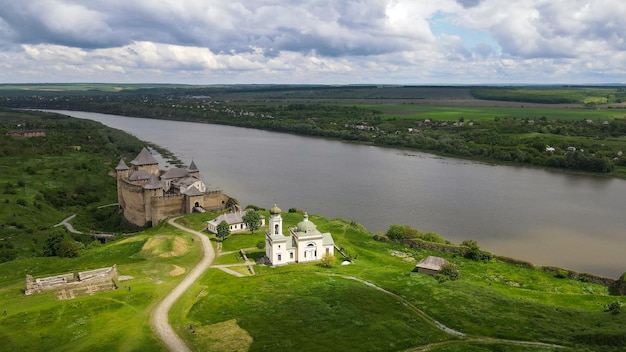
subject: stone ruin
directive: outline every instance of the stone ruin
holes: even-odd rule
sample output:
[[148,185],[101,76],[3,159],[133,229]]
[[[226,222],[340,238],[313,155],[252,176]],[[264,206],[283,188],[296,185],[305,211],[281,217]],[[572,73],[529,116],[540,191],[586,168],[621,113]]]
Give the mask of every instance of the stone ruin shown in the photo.
[[43,292],[56,291],[57,297],[62,300],[75,298],[76,296],[91,295],[103,291],[117,289],[117,285],[115,281],[118,277],[117,266],[113,265],[112,267],[102,268],[88,271],[78,272],[77,275],[71,273],[35,279],[30,275],[26,275],[26,282],[25,295],[30,295]]

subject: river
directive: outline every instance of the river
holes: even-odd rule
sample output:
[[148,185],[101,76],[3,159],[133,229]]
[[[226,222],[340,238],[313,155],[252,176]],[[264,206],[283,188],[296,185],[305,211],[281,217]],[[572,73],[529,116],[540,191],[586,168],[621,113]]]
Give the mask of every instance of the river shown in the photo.
[[74,111],[55,111],[66,115],[98,121],[108,126],[128,132],[143,140],[158,144],[174,153],[187,164],[193,159],[200,170],[203,179],[209,188],[219,188],[245,205],[252,204],[269,209],[275,202],[285,211],[292,207],[331,218],[339,217],[361,223],[371,232],[384,232],[392,224],[406,224],[424,231],[434,231],[457,244],[466,239],[476,239],[481,247],[496,254],[527,260],[539,265],[550,265],[617,278],[625,271],[624,254],[626,247],[626,217],[623,210],[626,197],[626,181],[622,180],[565,173],[534,168],[494,165],[435,156],[431,154],[347,143],[244,128],[197,123],[147,119]]

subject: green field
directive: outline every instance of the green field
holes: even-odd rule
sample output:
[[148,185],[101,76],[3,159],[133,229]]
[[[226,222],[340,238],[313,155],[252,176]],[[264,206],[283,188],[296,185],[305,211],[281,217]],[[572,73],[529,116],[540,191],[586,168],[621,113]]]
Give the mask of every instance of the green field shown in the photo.
[[[0,317],[0,349],[37,351],[56,350],[62,351],[165,350],[148,325],[149,316],[156,302],[162,299],[184,275],[171,276],[177,266],[187,270],[198,261],[201,251],[197,243],[192,243],[189,235],[164,225],[148,231],[143,234],[118,241],[99,248],[84,251],[79,258],[36,258],[20,259],[0,264],[0,309],[9,313]],[[46,293],[23,296],[25,274],[39,277],[86,270],[109,266],[117,263],[119,275],[132,276],[129,280],[116,282],[120,289],[62,301],[57,299],[54,293]],[[174,241],[178,243],[176,250],[171,249]]]
[[[559,278],[540,269],[509,264],[493,259],[488,262],[478,262],[442,252],[412,249],[396,243],[375,241],[364,228],[355,223],[310,216],[321,231],[331,231],[337,245],[348,251],[354,259],[352,265],[342,266],[339,253],[336,265],[328,269],[313,263],[275,267],[255,266],[256,275],[250,276],[244,266],[232,269],[248,276],[239,278],[216,269],[209,269],[175,305],[169,318],[175,329],[194,350],[213,351],[298,349],[304,351],[389,351],[420,350],[431,344],[434,351],[537,351],[569,350],[618,351],[625,346],[625,315],[606,312],[606,307],[617,300],[605,286],[575,279]],[[198,241],[192,241],[189,235],[164,224],[141,234],[82,252],[79,258],[27,258],[0,264],[0,308],[9,314],[0,316],[0,343],[10,350],[44,351],[55,345],[54,350],[163,350],[148,324],[151,309],[182,278],[181,267],[186,272],[200,257]],[[37,277],[109,266],[117,263],[119,273],[133,279],[118,282],[119,289],[64,301],[56,300],[54,293],[23,296],[24,276],[29,273]],[[416,261],[428,255],[442,256],[460,268],[459,280],[440,283],[432,277],[411,272]],[[263,238],[263,231],[229,236],[223,243],[229,251],[248,246]],[[180,223],[198,225],[217,214],[196,214],[180,219]],[[293,226],[303,218],[299,213],[283,214],[285,227]],[[241,263],[230,254],[217,257],[218,264]],[[439,329],[439,323],[464,335],[452,334]],[[542,344],[557,344],[566,348],[550,347]]]
[[619,109],[604,109],[598,110],[579,108],[527,108],[519,107],[515,108],[509,107],[486,107],[419,105],[403,104],[382,104],[361,104],[356,106],[361,108],[378,110],[382,111],[385,117],[423,119],[428,119],[442,121],[457,121],[461,119],[468,121],[493,121],[496,117],[514,119],[533,119],[537,120],[544,118],[558,120],[575,120],[579,121],[588,119],[601,122],[602,121],[626,117],[626,111]]

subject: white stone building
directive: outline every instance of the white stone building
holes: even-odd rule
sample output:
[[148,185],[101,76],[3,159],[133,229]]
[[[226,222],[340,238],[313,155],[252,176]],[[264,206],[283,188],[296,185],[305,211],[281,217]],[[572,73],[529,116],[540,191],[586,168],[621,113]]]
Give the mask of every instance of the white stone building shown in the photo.
[[[217,234],[217,228],[219,224],[223,221],[227,221],[231,233],[243,232],[248,230],[247,226],[243,220],[243,216],[247,215],[247,211],[241,211],[239,210],[234,212],[222,214],[216,218],[207,222],[207,231],[212,233]],[[265,217],[261,214],[261,227],[265,226]]]
[[283,226],[280,208],[275,205],[270,209],[269,228],[266,233],[266,255],[273,266],[286,264],[319,261],[325,254],[334,255],[334,241],[330,233],[321,233],[316,227],[314,223],[308,220],[308,216],[305,212],[304,219],[295,227],[289,229],[289,236],[283,235]]

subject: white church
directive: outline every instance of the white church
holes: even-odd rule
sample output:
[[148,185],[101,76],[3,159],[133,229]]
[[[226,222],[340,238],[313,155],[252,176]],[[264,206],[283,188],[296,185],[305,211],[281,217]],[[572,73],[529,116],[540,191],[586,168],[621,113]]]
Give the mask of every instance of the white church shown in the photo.
[[334,255],[334,241],[330,233],[321,233],[313,222],[309,221],[307,213],[304,214],[304,220],[299,223],[296,227],[289,229],[289,236],[283,235],[283,226],[281,214],[281,210],[276,204],[270,210],[270,215],[266,237],[266,255],[273,266],[296,263],[319,261],[325,254]]

